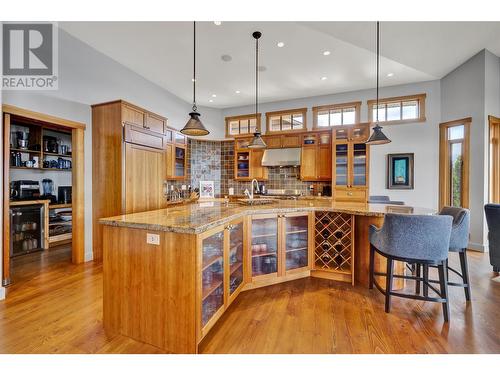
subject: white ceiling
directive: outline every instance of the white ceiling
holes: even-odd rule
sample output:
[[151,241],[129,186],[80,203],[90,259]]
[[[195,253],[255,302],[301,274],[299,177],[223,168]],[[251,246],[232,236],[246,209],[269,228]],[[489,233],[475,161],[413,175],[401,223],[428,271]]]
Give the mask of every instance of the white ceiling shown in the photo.
[[[375,84],[375,22],[224,22],[218,27],[212,22],[198,22],[197,27],[197,101],[200,105],[222,108],[253,104],[255,92],[255,42],[251,35],[256,29],[263,33],[260,43],[260,64],[267,68],[260,76],[260,94],[262,102],[274,101],[372,88]],[[388,86],[437,79],[442,77],[485,47],[500,56],[500,22],[383,22],[381,26],[381,86]],[[60,22],[59,27],[144,77],[189,102],[192,97],[192,22]],[[229,62],[222,61],[221,55],[230,55],[233,59]],[[286,43],[282,49],[276,46],[279,41]],[[329,56],[322,55],[325,50],[332,51]]]

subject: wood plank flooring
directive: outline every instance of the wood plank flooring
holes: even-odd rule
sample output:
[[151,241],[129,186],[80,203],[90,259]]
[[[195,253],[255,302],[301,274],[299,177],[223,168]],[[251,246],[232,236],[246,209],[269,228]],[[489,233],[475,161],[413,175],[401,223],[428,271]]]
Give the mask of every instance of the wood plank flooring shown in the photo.
[[[472,280],[472,304],[465,304],[463,289],[454,287],[450,289],[452,301],[450,324],[443,324],[440,304],[394,298],[392,314],[384,313],[383,297],[379,292],[332,281],[309,278],[244,292],[238,298],[201,344],[201,353],[500,353],[500,280],[496,281],[488,261],[488,255],[470,252],[469,257]],[[35,261],[25,265],[23,274],[13,286],[9,287],[7,300],[0,301],[0,353],[162,353],[158,348],[121,336],[107,336],[102,327],[102,264],[92,262],[80,265],[71,264],[61,256],[47,259],[37,266]],[[450,264],[457,264],[453,253]]]

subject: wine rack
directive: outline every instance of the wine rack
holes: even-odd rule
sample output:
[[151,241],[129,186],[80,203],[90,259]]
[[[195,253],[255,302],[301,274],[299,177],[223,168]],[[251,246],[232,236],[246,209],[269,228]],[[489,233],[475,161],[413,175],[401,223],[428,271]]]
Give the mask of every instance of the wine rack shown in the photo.
[[316,212],[315,217],[315,241],[314,264],[314,269],[318,270],[344,274],[353,276],[353,215],[343,213],[327,212]]

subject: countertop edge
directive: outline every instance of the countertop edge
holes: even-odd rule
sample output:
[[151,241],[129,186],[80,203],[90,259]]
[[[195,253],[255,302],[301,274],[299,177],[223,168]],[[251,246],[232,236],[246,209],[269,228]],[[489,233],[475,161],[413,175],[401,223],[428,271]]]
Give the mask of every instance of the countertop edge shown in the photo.
[[354,210],[338,208],[318,207],[285,208],[273,207],[260,208],[254,207],[247,207],[245,210],[202,225],[195,228],[182,227],[178,226],[168,226],[159,224],[155,224],[135,222],[127,222],[112,217],[99,219],[99,223],[103,225],[156,231],[182,233],[185,234],[199,234],[244,216],[264,214],[303,212],[314,212],[318,211],[329,212],[337,212],[360,216],[379,217],[383,217],[386,213],[374,212],[362,212]]

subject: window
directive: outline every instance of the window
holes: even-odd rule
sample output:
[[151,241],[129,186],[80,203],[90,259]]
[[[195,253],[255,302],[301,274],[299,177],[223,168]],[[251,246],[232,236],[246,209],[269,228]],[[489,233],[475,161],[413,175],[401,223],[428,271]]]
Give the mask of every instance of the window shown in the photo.
[[493,116],[489,116],[489,187],[490,203],[500,203],[500,119]]
[[392,124],[414,122],[422,122],[426,120],[425,115],[425,102],[426,94],[419,94],[410,96],[398,97],[379,99],[379,106],[376,105],[376,100],[368,100],[368,110],[369,122],[375,122],[378,111],[378,121]]
[[440,207],[446,206],[465,207],[469,207],[469,139],[471,118],[458,120],[440,124],[440,179],[439,188],[440,192],[439,201]]
[[302,131],[306,130],[306,118],[307,108],[301,108],[299,109],[294,109],[282,111],[270,112],[266,112],[266,134],[272,133],[287,132]]
[[259,113],[256,118],[255,114],[243,115],[227,117],[225,118],[226,126],[226,137],[232,137],[240,135],[246,135],[255,133],[257,130],[260,131],[260,122],[261,114]]
[[360,122],[360,112],[361,102],[353,102],[351,103],[335,104],[316,107],[313,107],[314,128],[321,128],[344,125],[354,124]]

